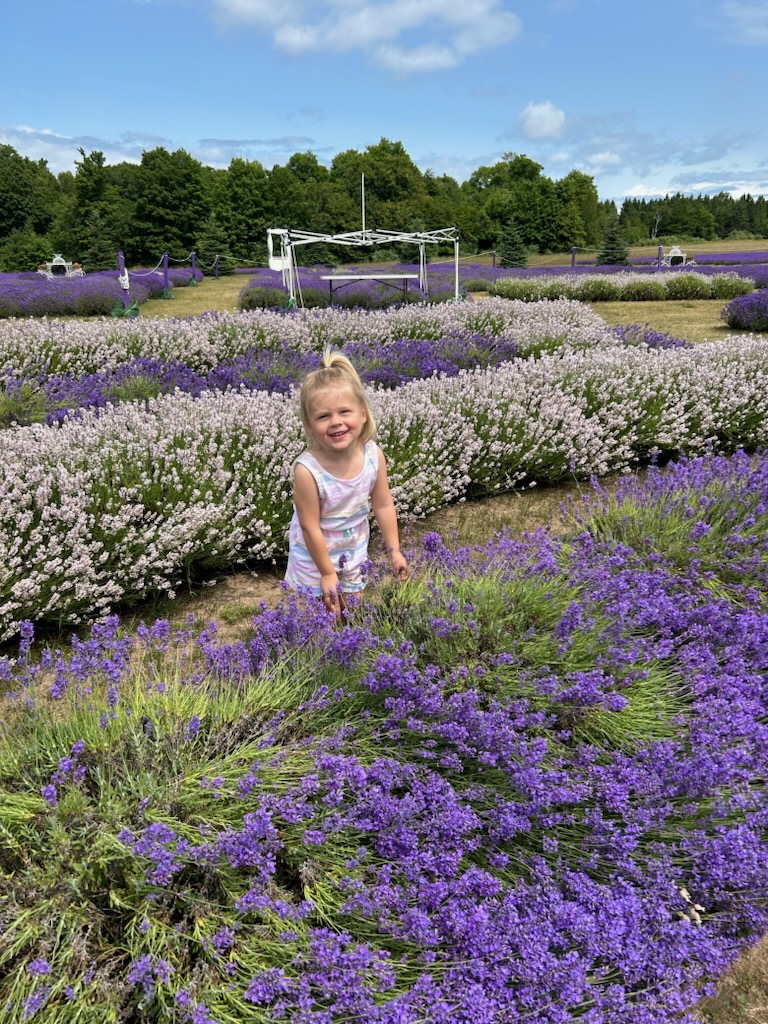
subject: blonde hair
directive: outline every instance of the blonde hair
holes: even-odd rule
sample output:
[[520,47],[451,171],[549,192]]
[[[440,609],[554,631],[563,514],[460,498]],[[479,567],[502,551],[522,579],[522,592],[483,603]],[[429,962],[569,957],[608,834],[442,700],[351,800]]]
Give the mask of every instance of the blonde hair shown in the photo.
[[327,345],[323,350],[321,367],[307,374],[300,389],[300,413],[303,426],[309,438],[313,437],[311,426],[311,403],[317,393],[331,389],[348,389],[362,409],[366,418],[361,431],[360,440],[363,444],[376,437],[376,424],[370,404],[359,376],[351,362],[344,354]]

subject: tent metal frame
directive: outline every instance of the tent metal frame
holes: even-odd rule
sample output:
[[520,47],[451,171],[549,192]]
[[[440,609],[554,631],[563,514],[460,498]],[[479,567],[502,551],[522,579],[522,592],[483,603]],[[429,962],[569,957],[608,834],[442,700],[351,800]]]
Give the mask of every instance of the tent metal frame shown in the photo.
[[[334,244],[363,247],[395,243],[416,244],[419,249],[419,288],[428,295],[426,244],[452,243],[454,248],[454,300],[460,300],[459,279],[459,231],[454,227],[415,232],[382,230],[367,230],[364,226],[362,230],[335,234],[327,234],[281,228],[269,228],[267,234],[269,268],[281,272],[283,284],[289,291],[289,301],[296,305],[298,286],[297,267],[295,250],[300,246],[315,243]],[[360,275],[361,281],[372,275]],[[279,246],[279,254],[275,251]]]

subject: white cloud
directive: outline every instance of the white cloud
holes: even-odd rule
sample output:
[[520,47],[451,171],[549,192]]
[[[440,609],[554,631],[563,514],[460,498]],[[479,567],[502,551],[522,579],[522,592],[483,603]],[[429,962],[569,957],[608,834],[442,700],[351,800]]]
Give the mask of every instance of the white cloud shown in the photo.
[[596,172],[602,171],[608,168],[621,166],[624,161],[621,156],[615,152],[607,151],[592,153],[587,157],[587,161],[590,167]]
[[455,68],[462,60],[455,51],[448,47],[435,45],[420,47],[408,50],[395,46],[385,46],[377,48],[374,52],[375,62],[385,69],[398,73],[405,74],[415,72],[427,72]]
[[8,126],[0,125],[0,143],[12,146],[16,151],[33,160],[45,159],[50,170],[56,175],[64,171],[76,172],[75,163],[81,159],[79,148],[84,149],[86,153],[96,150],[103,151],[107,163],[140,162],[142,150],[167,145],[169,140],[156,136],[151,136],[139,133],[127,133],[114,140],[107,140],[91,136],[65,136],[45,128],[41,129],[26,125]]
[[268,169],[277,164],[284,164],[295,153],[314,149],[314,138],[303,136],[284,136],[274,138],[258,139],[223,139],[207,138],[201,139],[189,149],[191,154],[205,165],[222,168],[228,167],[232,160],[237,157],[246,160],[256,160]]
[[628,198],[641,198],[667,195],[672,191],[668,185],[652,185],[644,183],[638,183],[625,190],[624,194]]
[[468,57],[513,41],[521,32],[521,22],[517,15],[504,9],[504,0],[349,0],[287,0],[279,4],[271,0],[212,0],[215,10],[229,20],[250,24],[270,32],[277,48],[292,55],[316,52],[350,52],[358,50],[367,53],[373,62],[388,70],[400,73],[433,71],[456,67]]
[[722,6],[722,11],[726,19],[730,21],[738,41],[743,43],[755,45],[768,44],[768,2],[761,0],[757,2],[745,2],[745,0],[727,0]]
[[525,136],[530,139],[556,138],[560,135],[564,127],[566,119],[565,113],[548,100],[542,103],[530,102],[521,113],[520,116]]
[[45,159],[54,175],[66,171],[76,172],[75,162],[81,159],[79,148],[89,153],[95,150],[103,152],[107,165],[125,162],[140,163],[144,152],[161,146],[171,151],[181,148],[205,165],[224,168],[236,157],[260,161],[267,169],[277,163],[284,164],[293,153],[309,150],[320,153],[312,136],[288,135],[271,138],[220,139],[204,138],[192,143],[181,142],[146,133],[126,132],[114,139],[107,139],[91,136],[64,136],[46,129],[38,129],[24,125],[14,127],[0,126],[0,144],[10,145],[19,153],[33,160]]

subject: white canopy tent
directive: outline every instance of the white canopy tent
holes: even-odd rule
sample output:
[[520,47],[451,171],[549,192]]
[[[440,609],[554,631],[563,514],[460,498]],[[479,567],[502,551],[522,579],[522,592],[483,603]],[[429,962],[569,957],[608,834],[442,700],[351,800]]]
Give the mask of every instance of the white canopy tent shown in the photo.
[[[297,276],[296,248],[303,245],[318,243],[368,247],[379,244],[408,243],[417,245],[419,250],[419,288],[428,295],[426,245],[450,242],[454,247],[454,299],[459,300],[459,233],[457,228],[451,227],[431,231],[407,232],[379,230],[363,230],[331,235],[278,228],[268,229],[267,242],[270,269],[281,271],[284,286],[288,289],[291,302],[296,302],[298,281]],[[360,280],[376,277],[372,274],[360,274]]]

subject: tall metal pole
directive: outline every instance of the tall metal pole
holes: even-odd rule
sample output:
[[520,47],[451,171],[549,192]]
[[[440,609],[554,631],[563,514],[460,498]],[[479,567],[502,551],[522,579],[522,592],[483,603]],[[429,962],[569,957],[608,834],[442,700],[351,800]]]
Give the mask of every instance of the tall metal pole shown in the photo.
[[366,229],[365,208],[365,186],[364,173],[361,173],[361,197],[362,219],[362,230],[364,234]]
[[125,261],[123,251],[118,251],[117,255],[118,261],[119,280],[123,295],[122,294],[124,308],[127,308],[131,303],[129,292],[129,276],[125,266]]

